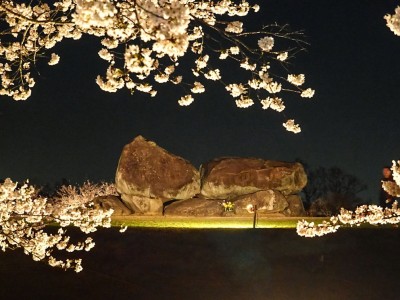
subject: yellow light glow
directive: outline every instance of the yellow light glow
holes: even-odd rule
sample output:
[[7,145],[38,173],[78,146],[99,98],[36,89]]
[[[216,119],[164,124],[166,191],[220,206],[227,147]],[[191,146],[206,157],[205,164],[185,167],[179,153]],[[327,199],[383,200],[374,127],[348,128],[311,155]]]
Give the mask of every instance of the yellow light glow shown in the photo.
[[[253,228],[253,217],[176,217],[153,216],[128,216],[124,217],[113,217],[113,226],[119,226],[123,224],[129,227],[165,228],[211,228],[227,228],[227,229],[231,228],[244,229]],[[296,228],[297,222],[299,218],[288,217],[288,218],[275,218],[259,217],[255,228]]]

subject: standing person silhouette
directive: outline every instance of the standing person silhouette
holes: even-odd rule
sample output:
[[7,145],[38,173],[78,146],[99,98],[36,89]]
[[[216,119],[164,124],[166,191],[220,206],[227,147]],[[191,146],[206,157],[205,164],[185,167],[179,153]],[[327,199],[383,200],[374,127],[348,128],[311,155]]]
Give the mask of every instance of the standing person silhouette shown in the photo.
[[[391,208],[395,199],[393,195],[388,194],[383,188],[381,183],[379,199],[379,205],[383,208],[387,207]],[[391,169],[389,166],[385,166],[382,170],[382,176],[381,182],[384,181],[390,181],[394,182]]]

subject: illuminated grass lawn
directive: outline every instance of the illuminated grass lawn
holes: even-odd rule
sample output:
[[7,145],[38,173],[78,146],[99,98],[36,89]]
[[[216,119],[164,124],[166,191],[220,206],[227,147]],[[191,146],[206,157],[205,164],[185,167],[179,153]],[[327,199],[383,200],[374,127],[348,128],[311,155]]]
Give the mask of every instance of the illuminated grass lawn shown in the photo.
[[[113,217],[112,226],[119,226],[123,224],[129,227],[143,227],[166,228],[253,228],[253,217],[181,217],[149,216],[127,216],[125,217],[120,216],[116,217]],[[304,218],[298,217],[259,217],[256,222],[256,228],[296,228],[297,222]],[[311,221],[314,220],[319,223],[327,218],[306,218]]]

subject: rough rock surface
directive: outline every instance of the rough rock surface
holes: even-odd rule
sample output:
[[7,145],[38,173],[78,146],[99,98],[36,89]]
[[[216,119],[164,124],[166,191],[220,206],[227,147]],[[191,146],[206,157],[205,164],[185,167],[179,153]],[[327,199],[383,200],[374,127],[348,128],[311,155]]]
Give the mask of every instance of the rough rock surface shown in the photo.
[[131,210],[135,212],[135,214],[150,215],[162,215],[163,213],[163,202],[161,199],[157,198],[152,198],[141,196],[123,194],[121,197],[123,201]]
[[288,207],[288,203],[285,198],[280,192],[271,190],[267,190],[265,191],[260,191],[250,194],[240,196],[232,200],[234,202],[236,215],[243,215],[248,216],[251,212],[248,207],[257,205],[257,210],[258,214],[270,214],[282,212]]
[[126,206],[117,196],[109,195],[110,196],[105,196],[97,197],[93,200],[95,207],[105,209],[107,210],[111,208],[114,210],[113,215],[117,215],[120,216],[125,215],[129,215],[133,213],[133,211]]
[[203,217],[222,216],[223,212],[223,208],[220,201],[213,200],[201,198],[192,198],[192,199],[177,201],[169,205],[165,209],[164,214],[167,216],[188,216]]
[[285,210],[284,213],[287,216],[294,216],[292,217],[299,216],[304,216],[306,215],[303,203],[301,197],[298,195],[290,195],[286,197],[286,199],[289,205]]
[[121,155],[116,173],[115,183],[118,191],[122,196],[123,201],[126,201],[127,196],[141,196],[148,199],[160,199],[164,202],[174,199],[189,199],[200,192],[200,183],[199,172],[187,161],[180,157],[171,154],[153,142],[145,140],[142,136],[138,136],[129,144],[124,147]]
[[300,192],[307,182],[307,177],[302,165],[299,163],[293,163],[265,160],[253,158],[219,158],[202,165],[201,170],[201,183],[202,181],[201,193],[205,198],[230,199],[242,195],[252,193],[261,190],[276,190],[285,195],[295,194]]

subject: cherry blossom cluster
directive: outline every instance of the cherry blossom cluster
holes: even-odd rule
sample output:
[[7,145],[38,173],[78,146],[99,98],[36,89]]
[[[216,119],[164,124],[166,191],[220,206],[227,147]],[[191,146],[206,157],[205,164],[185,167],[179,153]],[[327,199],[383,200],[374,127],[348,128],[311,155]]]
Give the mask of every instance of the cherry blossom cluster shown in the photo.
[[[78,258],[68,259],[55,258],[65,253],[77,251],[89,251],[96,245],[89,235],[85,240],[77,242],[71,242],[71,236],[67,234],[67,227],[76,227],[87,235],[97,230],[98,227],[110,227],[112,210],[104,210],[93,207],[93,203],[76,203],[57,201],[53,202],[39,195],[34,187],[25,183],[21,186],[7,178],[0,186],[0,247],[2,251],[11,250],[22,248],[25,254],[30,255],[34,261],[45,261],[51,266],[66,269],[72,269],[76,272],[82,271],[82,259]],[[59,229],[55,232],[56,226],[47,227],[48,224],[59,225]]]
[[353,211],[342,208],[340,214],[336,216],[332,216],[329,221],[323,221],[322,223],[318,224],[304,220],[299,221],[297,225],[297,234],[304,237],[315,237],[335,232],[342,226],[359,226],[366,223],[374,225],[395,224],[400,223],[400,209],[396,200],[391,208],[385,208],[375,205],[363,205],[358,207]]
[[397,162],[393,160],[391,170],[392,170],[392,174],[394,181],[382,181],[382,186],[385,191],[389,194],[394,197],[400,197],[400,161],[397,161]]
[[400,160],[396,162],[396,161],[393,160],[392,163],[392,170],[393,178],[397,184],[398,185],[400,186]]
[[[392,170],[392,174],[394,181],[382,181],[382,188],[389,194],[395,197],[400,197],[400,160],[398,161],[393,160],[391,170]],[[386,14],[384,17],[387,23],[387,25],[394,34],[400,36],[400,5],[395,10],[395,14],[393,15]]]
[[392,15],[388,14],[384,16],[385,21],[386,19],[386,24],[395,35],[400,36],[400,6],[399,6],[395,9],[395,13]]
[[[302,50],[304,45],[301,32],[290,31],[286,26],[271,25],[249,32],[241,19],[251,13],[257,13],[260,9],[260,5],[251,5],[245,0],[238,1],[230,0],[209,1],[188,0],[59,0],[50,5],[39,0],[30,1],[28,5],[9,0],[0,1],[0,21],[5,29],[0,45],[0,65],[1,85],[0,94],[10,96],[17,100],[26,100],[31,94],[31,90],[35,83],[33,76],[35,65],[39,59],[47,58],[49,66],[56,65],[61,58],[49,50],[66,38],[79,39],[84,35],[94,35],[100,39],[98,55],[108,63],[105,74],[97,77],[96,81],[100,88],[108,92],[115,92],[125,87],[132,92],[139,91],[156,97],[158,84],[167,83],[181,86],[183,96],[177,101],[180,106],[187,106],[194,102],[196,94],[206,92],[207,81],[219,81],[234,99],[237,107],[246,108],[258,102],[262,108],[282,112],[285,108],[284,100],[280,96],[282,92],[294,92],[305,98],[311,98],[314,94],[314,89],[301,87],[305,84],[305,74],[287,74],[288,62],[298,50]],[[242,71],[238,82],[227,82],[230,71],[226,75],[220,66],[236,66],[238,71]],[[300,128],[292,119],[283,124],[288,131],[299,132]],[[286,48],[279,47],[282,40],[293,42],[293,46]]]
[[118,193],[115,184],[104,182],[98,184],[87,181],[81,186],[63,185],[57,190],[55,197],[52,198],[53,201],[60,202],[64,204],[68,203],[75,204],[84,204],[95,199],[97,197],[113,195],[118,196]]
[[[298,222],[297,227],[297,232],[300,236],[311,237],[321,236],[330,233],[336,232],[342,225],[358,226],[364,223],[367,223],[375,225],[392,224],[396,224],[400,223],[400,210],[398,207],[398,202],[394,201],[392,208],[384,208],[374,205],[364,205],[357,207],[355,212],[342,208],[339,215],[331,217],[329,221],[323,221],[322,223],[318,224],[304,220]],[[386,192],[395,197],[400,197],[400,161],[392,161],[392,166],[391,168],[394,181],[382,181],[382,187]],[[394,16],[388,14],[383,18],[387,21],[387,25],[394,34],[400,36],[400,7],[396,7]]]
[[55,2],[53,7],[39,1],[36,6],[31,3],[27,4],[8,0],[4,0],[0,2],[0,26],[5,29],[0,33],[1,37],[0,48],[0,95],[6,95],[11,97],[15,100],[25,100],[31,96],[31,90],[35,84],[33,73],[38,61],[42,59],[47,59],[50,66],[57,64],[60,58],[56,53],[50,53],[50,49],[65,38],[79,39],[82,34],[80,30],[67,19],[71,8],[65,3]]

